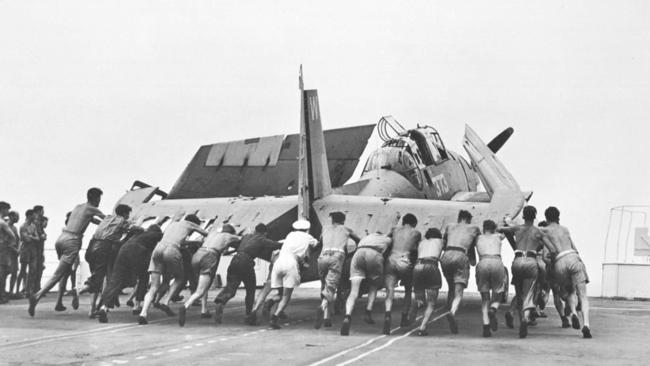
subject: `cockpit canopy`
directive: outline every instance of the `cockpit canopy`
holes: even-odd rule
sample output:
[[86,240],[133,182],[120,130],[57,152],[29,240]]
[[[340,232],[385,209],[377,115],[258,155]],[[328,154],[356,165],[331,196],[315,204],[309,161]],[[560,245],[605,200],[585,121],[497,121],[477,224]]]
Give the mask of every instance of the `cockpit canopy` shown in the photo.
[[421,173],[415,158],[416,155],[413,155],[407,145],[397,146],[386,146],[385,146],[373,152],[369,157],[363,171],[364,173],[382,169],[395,171],[409,180],[412,184],[420,189],[422,188],[422,182]]

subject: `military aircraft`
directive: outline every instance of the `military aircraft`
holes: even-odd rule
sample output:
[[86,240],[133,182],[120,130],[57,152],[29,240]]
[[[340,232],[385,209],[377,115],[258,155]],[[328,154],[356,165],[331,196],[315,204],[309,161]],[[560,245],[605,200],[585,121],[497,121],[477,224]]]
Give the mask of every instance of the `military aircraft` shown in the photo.
[[[360,178],[354,182],[345,183],[351,176],[373,130],[373,125],[326,131],[322,130],[317,90],[304,90],[301,70],[299,80],[300,88],[300,135],[262,137],[201,147],[169,193],[138,181],[117,203],[132,206],[132,217],[140,223],[159,221],[169,218],[178,219],[191,212],[203,220],[206,226],[229,223],[244,230],[262,222],[269,227],[269,238],[282,239],[291,229],[291,223],[300,216],[312,221],[312,234],[317,236],[333,210],[346,213],[346,226],[361,234],[379,231],[388,232],[408,212],[418,217],[418,229],[439,228],[456,220],[459,210],[471,211],[476,223],[486,219],[498,221],[517,216],[531,194],[523,191],[495,154],[513,132],[509,128],[487,144],[470,128],[466,125],[463,146],[468,154],[471,164],[458,154],[446,149],[436,130],[428,126],[407,130],[392,123],[393,136],[383,131],[384,145],[370,154]],[[318,278],[314,264],[303,276],[303,282]],[[477,191],[479,180],[485,188],[484,192]],[[391,117],[381,119],[390,123]]]

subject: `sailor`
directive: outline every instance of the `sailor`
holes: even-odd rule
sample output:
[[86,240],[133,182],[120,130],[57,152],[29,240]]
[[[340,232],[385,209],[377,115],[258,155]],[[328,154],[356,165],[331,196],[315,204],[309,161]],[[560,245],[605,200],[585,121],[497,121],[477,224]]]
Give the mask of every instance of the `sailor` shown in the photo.
[[10,245],[10,261],[9,274],[11,277],[9,285],[9,295],[13,298],[20,298],[17,290],[14,294],[14,289],[16,285],[18,272],[18,258],[20,243],[21,238],[20,237],[18,228],[16,226],[19,220],[19,214],[15,211],[11,211],[8,215],[8,219],[7,223],[11,229],[14,234],[14,238]]
[[284,241],[271,275],[271,288],[283,288],[282,296],[275,313],[271,317],[270,324],[273,329],[280,329],[278,322],[280,313],[286,308],[291,298],[294,289],[300,285],[300,269],[302,264],[308,256],[308,251],[318,244],[318,240],[311,236],[308,232],[311,226],[309,221],[302,219],[293,223],[292,227],[295,230],[288,234]]
[[108,321],[107,316],[107,312],[114,307],[119,294],[122,289],[131,283],[133,278],[137,278],[137,285],[134,290],[135,296],[135,301],[133,309],[133,315],[138,315],[142,311],[141,304],[147,291],[148,279],[148,267],[151,259],[151,255],[154,249],[163,236],[160,226],[156,224],[152,224],[143,232],[137,233],[126,241],[120,248],[115,260],[113,270],[110,276],[107,280],[101,295],[102,303],[97,313],[99,322],[104,323]]
[[12,244],[16,239],[13,231],[5,220],[5,218],[8,214],[11,207],[7,202],[2,201],[0,204],[0,304],[8,303],[8,297],[5,293],[6,279],[10,271],[12,248]]
[[[271,276],[275,262],[276,262],[279,255],[280,250],[276,249],[271,252],[267,278],[261,290],[256,296],[254,305],[251,312],[247,317],[246,322],[249,325],[257,325],[257,311],[262,307],[262,316],[269,318],[273,306],[281,300],[282,288],[277,289],[276,294],[270,298],[266,299],[272,290],[271,283]],[[278,319],[283,319],[287,318],[286,313],[281,312]]]
[[583,313],[584,323],[582,328],[583,338],[592,338],[589,321],[589,304],[586,286],[589,281],[585,266],[580,257],[570,235],[569,230],[565,227],[559,224],[560,214],[559,210],[555,207],[548,207],[545,212],[545,216],[548,226],[543,229],[544,237],[549,243],[558,253],[554,260],[554,264],[553,268],[554,278],[558,285],[563,297],[567,297],[567,304],[569,308],[571,316],[571,324],[574,329],[580,329],[580,322],[576,312],[579,305]]
[[39,262],[38,256],[40,255],[38,248],[40,238],[34,221],[35,219],[35,214],[32,209],[28,209],[25,213],[25,219],[20,228],[21,243],[20,252],[20,272],[17,280],[24,282],[22,287],[24,292],[28,296],[35,292],[35,286],[37,271],[37,266]]
[[[207,296],[209,288],[215,276],[222,254],[227,254],[227,249],[231,247],[235,247],[239,244],[241,237],[236,235],[235,229],[231,224],[226,224],[221,227],[215,225],[209,232],[202,245],[193,256],[191,262],[194,274],[198,277],[197,288],[179,309],[179,325],[183,326],[185,322],[186,312],[189,308],[196,300],[201,299],[201,318],[208,318],[207,303]],[[240,283],[236,283],[234,290],[236,290]],[[253,281],[253,294],[256,285]]]
[[336,295],[341,278],[344,263],[348,252],[347,248],[350,238],[357,244],[360,239],[352,230],[344,226],[345,220],[345,214],[339,211],[330,213],[331,225],[326,226],[323,230],[322,235],[322,250],[318,260],[318,270],[321,283],[321,293],[322,301],[316,312],[315,328],[318,329],[324,324],[327,328],[332,326],[330,305],[334,305]]
[[173,283],[166,295],[162,298],[158,307],[162,310],[169,316],[175,315],[168,306],[171,297],[176,291],[178,287],[184,284],[184,272],[182,255],[179,248],[189,235],[196,232],[205,237],[208,233],[198,225],[202,222],[195,214],[188,214],[183,221],[172,222],[165,231],[162,238],[153,251],[148,271],[151,276],[150,286],[149,290],[145,296],[142,310],[138,318],[138,324],[143,325],[148,324],[147,320],[148,310],[154,299],[154,296],[161,286],[163,276],[168,275],[174,279]]
[[[76,206],[72,211],[68,221],[62,233],[56,241],[55,246],[59,259],[59,264],[51,278],[48,281],[39,291],[30,297],[28,312],[30,316],[34,316],[36,306],[41,297],[59,282],[59,293],[55,310],[59,311],[66,308],[62,305],[62,298],[65,287],[67,276],[71,274],[73,269],[73,265],[78,261],[79,251],[81,248],[83,235],[90,222],[97,224],[106,216],[97,208],[101,200],[102,191],[98,188],[90,188],[87,193],[87,202]],[[79,306],[77,293],[73,290],[72,308],[76,310]],[[41,240],[45,239],[41,234]]]
[[385,314],[384,319],[383,334],[390,335],[391,323],[391,312],[395,292],[395,288],[400,280],[404,286],[405,290],[403,309],[401,319],[401,326],[406,326],[410,323],[409,312],[411,305],[412,278],[413,264],[414,260],[417,256],[417,247],[421,239],[421,233],[414,228],[417,226],[417,218],[412,214],[408,213],[402,217],[402,225],[392,229],[389,235],[392,239],[392,244],[389,250],[389,255],[384,264],[385,284],[387,293],[385,300]]
[[435,228],[429,228],[425,234],[425,239],[420,242],[417,248],[418,252],[417,260],[413,270],[413,283],[416,300],[418,304],[424,304],[426,307],[422,321],[416,335],[423,336],[429,335],[426,329],[429,321],[434,311],[435,305],[442,282],[441,274],[438,266],[439,260],[443,247],[442,235],[439,229]]
[[495,222],[491,220],[485,220],[483,223],[483,234],[478,237],[476,247],[479,257],[479,261],[476,267],[476,280],[479,291],[481,295],[482,303],[483,337],[491,337],[491,331],[497,331],[498,325],[496,314],[501,300],[501,296],[504,291],[504,281],[505,275],[504,266],[501,257],[501,245],[504,238],[503,234],[495,233],[497,227]]
[[508,233],[514,235],[514,240],[511,236],[507,239],[515,241],[511,243],[515,249],[514,253],[515,257],[512,263],[512,282],[515,287],[520,322],[519,335],[520,338],[525,338],[528,333],[528,326],[531,321],[531,313],[536,309],[534,298],[536,285],[538,274],[537,251],[541,249],[544,245],[542,232],[533,224],[536,216],[536,209],[532,206],[526,206],[523,210],[523,214],[524,224],[511,227],[505,227],[498,230],[502,233]]
[[352,258],[350,272],[351,290],[347,300],[345,314],[340,332],[341,335],[348,336],[350,331],[351,321],[351,316],[360,290],[361,284],[364,279],[368,281],[368,300],[364,317],[364,321],[369,324],[374,324],[371,314],[373,305],[376,297],[378,287],[382,284],[382,279],[384,268],[384,256],[392,242],[391,238],[379,232],[375,232],[368,235],[361,239]]
[[107,275],[107,271],[114,243],[120,240],[125,233],[132,227],[128,220],[131,210],[129,206],[121,204],[115,208],[115,215],[110,215],[103,219],[98,226],[86,250],[85,258],[89,265],[91,275],[80,290],[78,294],[83,294],[87,292],[100,294],[104,280]]
[[455,316],[463,296],[464,289],[467,287],[469,276],[469,270],[470,264],[475,265],[476,262],[474,249],[478,235],[480,235],[480,229],[476,226],[471,224],[472,217],[471,213],[465,210],[460,210],[458,216],[457,223],[447,225],[443,231],[444,253],[440,261],[442,271],[448,285],[448,298],[447,302],[450,308],[447,317],[452,334],[458,333],[458,327]]
[[220,324],[223,314],[223,310],[227,302],[235,296],[237,288],[243,282],[246,291],[245,300],[245,306],[246,320],[248,324],[252,324],[256,323],[256,313],[252,312],[255,299],[256,278],[255,271],[255,264],[254,260],[257,258],[269,258],[272,252],[281,248],[282,244],[267,238],[267,228],[265,224],[261,223],[255,227],[254,233],[245,235],[242,237],[236,253],[232,259],[228,268],[226,285],[217,296],[214,301],[217,304],[215,310],[215,321]]

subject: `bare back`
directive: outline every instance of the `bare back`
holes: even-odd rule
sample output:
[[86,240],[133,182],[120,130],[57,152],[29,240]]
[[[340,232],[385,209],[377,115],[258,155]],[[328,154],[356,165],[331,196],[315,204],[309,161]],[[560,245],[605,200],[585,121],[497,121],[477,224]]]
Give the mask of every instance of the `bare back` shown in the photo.
[[502,240],[504,238],[502,234],[493,233],[489,234],[479,235],[476,246],[480,257],[487,255],[500,255],[501,253]]
[[446,227],[445,232],[446,242],[446,246],[456,247],[460,247],[464,249],[467,253],[470,248],[475,242],[476,238],[480,235],[480,230],[477,226],[465,223],[456,223],[454,224],[450,224]]
[[430,239],[425,239],[420,242],[418,246],[418,258],[440,258],[444,246],[442,239],[436,238],[432,238]]
[[540,229],[535,226],[531,224],[525,224],[513,228],[515,237],[515,244],[516,250],[527,251],[538,251],[543,244],[542,237],[543,239],[543,234]]
[[546,237],[551,243],[555,248],[556,252],[561,252],[573,249],[576,249],[574,245],[570,236],[569,230],[565,227],[556,223],[550,223],[547,227],[543,228],[543,233],[546,234]]
[[393,244],[391,251],[393,254],[407,255],[416,250],[421,238],[421,233],[414,228],[408,225],[404,225],[402,226],[393,228],[391,233]]

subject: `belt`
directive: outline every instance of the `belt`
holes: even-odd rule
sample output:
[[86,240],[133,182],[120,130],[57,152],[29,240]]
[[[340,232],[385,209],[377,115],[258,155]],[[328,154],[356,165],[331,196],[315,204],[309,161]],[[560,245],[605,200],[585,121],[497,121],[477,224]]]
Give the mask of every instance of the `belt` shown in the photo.
[[439,259],[435,257],[427,257],[425,258],[418,258],[417,260],[417,264],[434,264],[434,265],[438,263]]
[[484,255],[480,255],[480,259],[501,259],[501,255],[499,254],[488,254]]
[[341,253],[345,254],[345,252],[343,249],[333,248],[327,248],[329,249],[325,249],[320,253],[323,254],[336,254]]
[[83,236],[83,234],[82,234],[68,230],[64,229],[63,228],[62,232],[65,233],[75,236],[77,238],[82,238]]
[[361,246],[357,248],[360,249],[370,249],[375,251],[381,254],[382,254],[382,250],[376,247],[370,246]]
[[463,248],[461,247],[449,246],[445,248],[445,251],[459,251],[463,253],[466,253],[466,250]]
[[537,252],[529,250],[525,252],[521,250],[515,250],[515,258],[522,257],[525,255],[527,257],[532,258],[536,258],[537,256]]
[[578,254],[577,253],[575,250],[572,249],[566,250],[559,253],[557,255],[555,258],[556,261],[560,258],[567,255],[574,253]]

